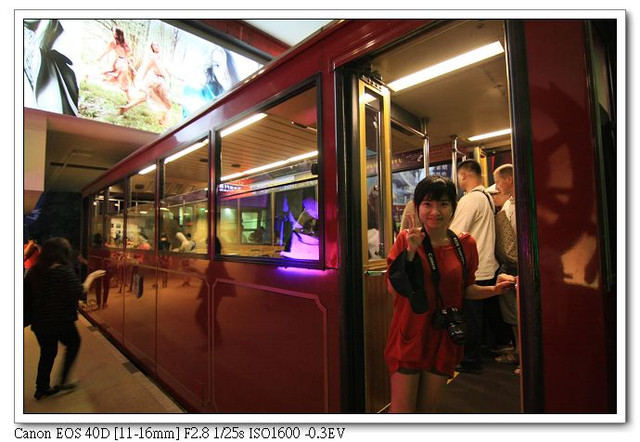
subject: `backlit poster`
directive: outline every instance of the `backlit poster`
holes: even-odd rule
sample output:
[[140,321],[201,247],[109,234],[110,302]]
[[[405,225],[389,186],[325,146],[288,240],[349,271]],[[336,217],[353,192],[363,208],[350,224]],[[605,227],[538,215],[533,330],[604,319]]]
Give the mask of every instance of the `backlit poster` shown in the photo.
[[262,66],[257,62],[158,20],[24,20],[24,106],[160,133],[175,125],[212,102],[219,96]]

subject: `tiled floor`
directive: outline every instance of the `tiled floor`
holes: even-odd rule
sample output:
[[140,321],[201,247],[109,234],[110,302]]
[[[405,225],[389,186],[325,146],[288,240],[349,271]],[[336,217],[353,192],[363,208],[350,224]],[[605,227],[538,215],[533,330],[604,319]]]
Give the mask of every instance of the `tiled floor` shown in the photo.
[[[33,398],[39,352],[39,348],[34,334],[28,327],[24,331],[24,413],[185,413],[182,409],[154,383],[142,373],[124,356],[94,327],[82,315],[76,324],[82,340],[80,351],[69,380],[78,384],[77,388],[71,391],[65,391],[39,401]],[[59,372],[63,351],[62,345],[52,372],[52,385]]]

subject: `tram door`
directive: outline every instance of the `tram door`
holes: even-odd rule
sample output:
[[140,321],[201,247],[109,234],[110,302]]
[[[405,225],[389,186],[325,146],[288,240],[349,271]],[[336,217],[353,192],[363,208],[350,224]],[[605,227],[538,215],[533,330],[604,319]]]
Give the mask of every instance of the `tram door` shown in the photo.
[[363,315],[365,408],[367,412],[380,412],[386,408],[390,400],[389,377],[383,355],[392,313],[393,300],[387,291],[385,278],[386,268],[386,257],[393,243],[393,225],[392,212],[391,171],[390,95],[388,89],[367,78],[359,78],[357,92],[358,129],[360,176],[360,209],[362,257],[362,298]]

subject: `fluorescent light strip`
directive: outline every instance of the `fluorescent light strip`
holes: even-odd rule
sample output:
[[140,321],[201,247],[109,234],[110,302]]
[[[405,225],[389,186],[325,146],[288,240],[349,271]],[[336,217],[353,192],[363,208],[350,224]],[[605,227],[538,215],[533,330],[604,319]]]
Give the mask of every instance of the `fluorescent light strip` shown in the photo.
[[289,158],[288,159],[279,161],[248,170],[241,172],[221,177],[221,182],[227,181],[247,175],[283,166],[287,164],[297,162],[306,159],[314,157],[318,155],[318,151],[314,151],[304,154],[300,155]]
[[460,55],[430,67],[424,69],[389,83],[388,86],[395,91],[398,91],[432,79],[475,63],[504,52],[504,50],[499,41],[490,44]]
[[204,140],[197,143],[187,148],[168,157],[164,160],[164,164],[166,164],[180,158],[197,150],[208,144],[208,140]]
[[285,161],[288,163],[296,162],[299,161],[317,156],[318,152],[317,151],[313,151],[308,153],[292,157]]
[[373,101],[377,100],[378,99],[374,96],[370,94],[365,92],[360,98],[360,102],[364,104],[367,104]]
[[497,136],[506,135],[511,133],[511,129],[509,128],[493,132],[478,135],[474,136],[468,138],[469,141],[476,141],[488,138],[497,137]]
[[254,115],[243,120],[229,127],[224,129],[220,133],[220,137],[224,137],[236,131],[254,123],[262,119],[268,115],[265,113],[260,113],[255,115]]
[[154,164],[152,165],[147,167],[138,172],[139,175],[144,175],[156,169],[156,165]]

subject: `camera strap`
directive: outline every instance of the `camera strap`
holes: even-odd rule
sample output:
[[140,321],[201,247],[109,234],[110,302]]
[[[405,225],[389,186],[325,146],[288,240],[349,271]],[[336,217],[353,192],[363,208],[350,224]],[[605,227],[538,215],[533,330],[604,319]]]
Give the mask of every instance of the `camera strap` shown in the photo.
[[[427,256],[427,261],[431,269],[432,280],[436,292],[438,307],[436,308],[441,309],[443,304],[442,297],[439,285],[440,279],[440,275],[434,250],[428,234],[424,228],[422,229],[425,235],[422,243]],[[447,234],[449,237],[456,250],[457,255],[462,267],[463,279],[463,287],[467,277],[467,271],[466,260],[461,243],[457,235],[448,228]]]

